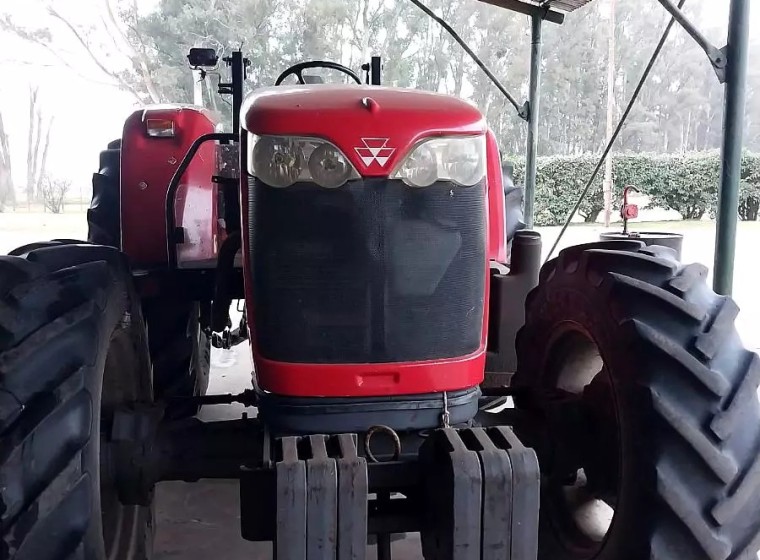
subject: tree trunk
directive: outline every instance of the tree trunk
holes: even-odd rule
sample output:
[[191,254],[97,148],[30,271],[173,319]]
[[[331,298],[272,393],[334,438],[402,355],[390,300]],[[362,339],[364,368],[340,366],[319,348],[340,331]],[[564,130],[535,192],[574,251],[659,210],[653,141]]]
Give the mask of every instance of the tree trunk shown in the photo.
[[[50,136],[54,118],[51,117],[48,122],[47,129],[41,155],[40,164],[37,173],[36,193],[40,194],[42,189],[42,182],[45,176],[49,145],[50,143]],[[42,132],[41,128],[38,133],[40,136]]]
[[687,116],[687,123],[684,142],[683,151],[688,151],[689,149],[692,121],[692,112],[690,109]]
[[2,211],[5,205],[10,204],[15,208],[15,189],[12,177],[11,157],[8,137],[4,127],[4,122],[0,114],[0,211]]
[[26,185],[27,207],[31,205],[32,201],[40,201],[42,196],[42,181],[45,176],[53,117],[44,124],[42,111],[39,103],[38,88],[30,89],[29,126],[27,141],[27,174]]
[[34,197],[35,178],[34,157],[34,152],[33,148],[34,144],[36,103],[38,90],[30,88],[29,122],[28,126],[27,147],[27,167],[26,188],[27,206],[30,205]]
[[456,58],[456,65],[454,68],[454,95],[457,97],[462,97],[462,91],[464,83],[464,78],[466,66],[464,58],[464,50],[460,48],[460,52]]
[[[616,9],[616,0],[610,0],[610,23],[608,64],[607,81],[607,112],[606,135],[608,143],[612,137],[614,130],[614,123],[613,125],[615,101],[614,97],[615,77],[615,34],[616,20],[615,15]],[[610,153],[605,163],[605,173],[603,186],[604,200],[604,218],[605,228],[610,226],[612,210],[612,197],[613,167],[612,154]]]
[[36,109],[35,126],[35,138],[32,156],[32,186],[33,194],[38,200],[42,197],[39,189],[40,177],[39,165],[40,159],[40,147],[42,132],[42,117],[39,108]]

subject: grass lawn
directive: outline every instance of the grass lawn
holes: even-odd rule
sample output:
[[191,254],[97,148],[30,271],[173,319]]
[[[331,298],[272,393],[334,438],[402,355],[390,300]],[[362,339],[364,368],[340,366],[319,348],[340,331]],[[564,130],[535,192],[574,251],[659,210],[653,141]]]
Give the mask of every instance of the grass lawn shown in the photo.
[[[741,309],[737,325],[746,345],[760,352],[760,221],[758,222],[740,222],[738,227],[734,271],[734,296]],[[684,235],[682,259],[685,263],[699,262],[712,269],[714,261],[715,221],[669,221],[667,222],[649,222],[632,224],[631,229],[635,231],[653,231],[679,233]],[[600,234],[607,231],[621,231],[619,224],[608,229],[598,224],[573,224],[567,231],[558,248],[597,240]],[[560,227],[539,228],[543,237],[545,257],[560,231]],[[708,281],[712,281],[711,275]]]
[[65,213],[55,214],[38,210],[30,212],[20,206],[17,211],[0,213],[0,254],[5,254],[9,251],[19,246],[30,242],[60,238],[85,239],[87,234],[86,214],[76,206],[67,207]]
[[[747,345],[760,351],[760,222],[740,222],[738,230],[734,280],[734,296],[742,310],[738,320],[739,329]],[[0,213],[0,254],[4,254],[16,247],[31,242],[59,238],[83,239],[87,236],[86,215],[78,204],[68,206],[63,214],[44,213],[34,208],[30,211],[21,207],[15,212]],[[714,253],[715,223],[710,221],[670,221],[635,223],[631,229],[641,231],[663,231],[684,234],[683,262],[701,262],[712,269]],[[608,230],[598,224],[573,224],[565,234],[559,248],[597,240],[603,231],[620,231],[620,225],[615,225]],[[544,257],[559,233],[560,227],[538,228],[544,238]]]

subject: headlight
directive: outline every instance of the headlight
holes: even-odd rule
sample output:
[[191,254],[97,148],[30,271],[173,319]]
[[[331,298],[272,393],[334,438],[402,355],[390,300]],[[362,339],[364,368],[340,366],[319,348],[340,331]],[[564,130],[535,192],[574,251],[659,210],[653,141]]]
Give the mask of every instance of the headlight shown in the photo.
[[436,154],[431,146],[427,143],[424,143],[415,149],[402,163],[392,178],[400,178],[408,185],[416,187],[426,187],[431,185],[438,179],[438,164]]
[[340,150],[334,146],[328,143],[322,143],[314,149],[309,158],[308,167],[314,182],[323,187],[328,188],[336,188],[342,186],[348,180],[354,168]]
[[485,145],[485,135],[461,137],[440,137],[426,140],[416,146],[394,171],[391,175],[391,179],[400,179],[410,186],[417,187],[426,187],[437,181],[450,181],[465,187],[475,185],[484,178],[486,169]]
[[248,172],[270,186],[280,188],[288,187],[298,182],[315,183],[324,188],[338,188],[351,179],[360,177],[358,173],[348,159],[336,146],[325,140],[315,138],[276,136],[250,136],[252,146],[249,150]]
[[294,139],[275,137],[260,137],[253,147],[251,167],[252,173],[267,184],[273,187],[287,187],[298,181],[304,167],[304,156],[301,148]]

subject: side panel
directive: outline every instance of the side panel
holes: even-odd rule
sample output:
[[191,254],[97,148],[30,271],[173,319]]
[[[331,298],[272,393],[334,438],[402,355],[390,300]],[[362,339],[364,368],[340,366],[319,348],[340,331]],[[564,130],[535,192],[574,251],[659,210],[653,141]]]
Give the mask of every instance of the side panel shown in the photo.
[[487,158],[488,210],[488,254],[489,260],[494,260],[500,263],[507,263],[507,240],[506,229],[505,196],[502,177],[501,158],[495,136],[490,129],[487,134],[487,144],[486,148]]
[[[214,132],[217,122],[208,112],[192,107],[158,107],[136,111],[126,121],[123,134],[121,165],[121,247],[136,266],[160,266],[167,263],[165,218],[164,212],[167,189],[173,174],[195,138],[203,134]],[[210,142],[202,146],[182,179],[175,202],[177,225],[185,228],[185,243],[178,246],[179,263],[193,261],[200,265],[215,259],[218,232],[216,219],[217,189],[212,180],[216,167],[215,145]],[[147,119],[168,119],[174,122],[174,137],[148,137],[146,125]]]

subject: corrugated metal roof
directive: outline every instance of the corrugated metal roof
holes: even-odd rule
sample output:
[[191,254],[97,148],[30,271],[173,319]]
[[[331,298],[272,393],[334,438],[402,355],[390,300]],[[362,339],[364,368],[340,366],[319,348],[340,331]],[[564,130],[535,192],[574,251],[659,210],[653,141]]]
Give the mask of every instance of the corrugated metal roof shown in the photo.
[[555,10],[560,10],[564,12],[571,12],[591,2],[593,0],[515,0],[518,2],[533,7],[547,8]]
[[573,11],[591,2],[593,0],[480,0],[480,1],[501,7],[510,10],[529,15],[537,15],[550,22],[561,24],[566,13]]
[[591,2],[593,0],[549,0],[551,1],[539,3],[543,5],[548,5],[552,8],[561,10],[567,12],[573,11]]

